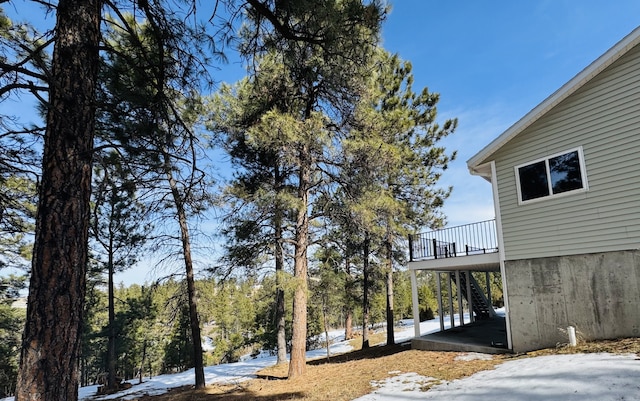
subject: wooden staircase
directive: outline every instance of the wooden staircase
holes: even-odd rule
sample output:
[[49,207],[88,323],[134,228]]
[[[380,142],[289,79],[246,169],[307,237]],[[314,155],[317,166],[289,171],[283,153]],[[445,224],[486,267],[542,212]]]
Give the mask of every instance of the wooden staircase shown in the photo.
[[[468,288],[470,289],[471,301],[471,305],[474,313],[477,320],[487,319],[496,317],[495,311],[479,285],[473,276],[474,275],[469,274],[469,283],[467,286],[467,273],[463,271],[459,271],[459,277],[460,283],[459,294],[463,296],[465,300],[469,300]],[[455,272],[450,272],[450,278],[454,285],[457,285]]]

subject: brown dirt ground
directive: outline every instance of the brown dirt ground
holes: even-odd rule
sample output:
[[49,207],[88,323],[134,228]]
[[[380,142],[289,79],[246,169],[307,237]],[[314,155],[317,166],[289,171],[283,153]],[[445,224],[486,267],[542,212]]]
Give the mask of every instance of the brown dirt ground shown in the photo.
[[375,346],[365,350],[358,350],[326,359],[318,359],[308,362],[306,374],[301,379],[286,380],[287,364],[270,367],[258,372],[258,378],[229,385],[210,385],[201,391],[188,387],[175,389],[164,395],[140,397],[139,401],[215,401],[220,400],[243,401],[264,401],[297,400],[315,401],[326,400],[351,400],[374,391],[370,381],[377,381],[401,373],[415,372],[421,375],[447,381],[462,378],[483,370],[488,370],[509,359],[554,354],[600,352],[623,353],[637,353],[640,357],[640,338],[612,340],[612,341],[583,342],[573,348],[562,346],[519,355],[508,354],[495,356],[492,360],[476,360],[466,361],[454,359],[461,353],[451,352],[434,352],[411,350],[408,344],[387,347]]

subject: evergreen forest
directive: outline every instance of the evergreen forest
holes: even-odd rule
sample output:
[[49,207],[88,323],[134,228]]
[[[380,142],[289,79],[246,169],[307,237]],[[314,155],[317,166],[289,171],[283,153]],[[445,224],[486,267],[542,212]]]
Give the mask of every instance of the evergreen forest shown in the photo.
[[[393,344],[393,325],[412,316],[410,279],[405,269],[408,234],[447,225],[441,208],[452,190],[437,183],[457,152],[441,145],[441,140],[456,131],[457,119],[437,119],[438,93],[414,86],[412,64],[382,47],[380,33],[390,4],[375,0],[220,0],[212,2],[67,0],[49,1],[0,1],[0,299],[0,397],[15,395],[16,400],[76,400],[78,386],[100,382],[105,392],[117,391],[124,381],[194,368],[195,388],[205,387],[203,366],[235,361],[259,352],[270,352],[289,365],[289,379],[305,375],[305,350],[326,345],[321,341],[326,330],[342,328],[348,338],[361,338],[366,349],[371,328],[387,326],[387,344]],[[420,314],[425,320],[437,312],[434,276],[419,276]],[[143,265],[153,264],[154,277],[143,285],[117,283],[117,274]],[[235,82],[221,82],[217,74],[237,55],[247,74]],[[491,294],[500,299],[499,280],[493,277]]]

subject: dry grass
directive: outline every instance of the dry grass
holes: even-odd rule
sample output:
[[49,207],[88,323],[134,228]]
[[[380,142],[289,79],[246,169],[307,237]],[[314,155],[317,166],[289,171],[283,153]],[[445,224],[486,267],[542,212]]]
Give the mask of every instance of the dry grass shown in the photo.
[[401,373],[414,372],[427,377],[431,377],[441,380],[453,380],[471,375],[479,371],[491,369],[508,359],[553,354],[587,352],[640,353],[640,338],[582,343],[573,348],[565,346],[533,352],[528,354],[494,356],[493,360],[455,360],[460,353],[452,352],[434,352],[411,350],[409,345],[398,345],[390,347],[375,346],[367,350],[358,350],[332,357],[310,361],[307,366],[307,372],[302,379],[286,380],[287,364],[267,368],[258,373],[258,379],[240,382],[232,385],[209,385],[205,390],[194,390],[190,388],[176,389],[164,395],[151,397],[147,396],[140,398],[140,401],[205,401],[228,400],[236,401],[255,400],[263,401],[294,400],[318,401],[323,400],[350,400],[369,393],[373,390],[370,383]]
[[585,341],[581,341],[574,347],[570,347],[566,345],[559,346],[555,348],[551,348],[530,352],[525,355],[530,356],[536,356],[556,354],[589,353],[636,353],[640,358],[640,338],[624,338],[626,339],[608,340],[602,340],[589,342]]

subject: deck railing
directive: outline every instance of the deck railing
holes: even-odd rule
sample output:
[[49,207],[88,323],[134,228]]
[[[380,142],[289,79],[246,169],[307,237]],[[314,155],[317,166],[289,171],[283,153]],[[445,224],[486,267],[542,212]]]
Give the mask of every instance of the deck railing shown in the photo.
[[497,252],[498,248],[495,219],[458,226],[409,236],[409,246],[410,260],[413,261],[427,259],[435,259]]

